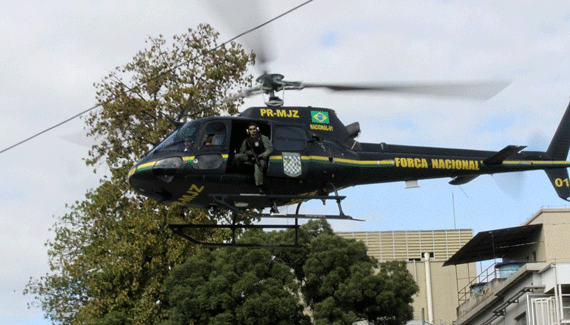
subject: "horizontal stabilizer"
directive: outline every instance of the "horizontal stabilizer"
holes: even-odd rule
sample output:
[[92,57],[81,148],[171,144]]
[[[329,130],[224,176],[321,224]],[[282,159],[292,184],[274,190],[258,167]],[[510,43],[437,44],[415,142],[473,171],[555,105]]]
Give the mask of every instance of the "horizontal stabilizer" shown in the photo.
[[480,175],[467,175],[465,176],[459,176],[452,179],[449,183],[449,184],[454,185],[462,185],[467,183],[473,180]]
[[509,145],[504,148],[483,161],[484,164],[489,165],[496,165],[501,163],[506,159],[522,150],[523,149],[527,147],[525,146],[521,146]]
[[570,198],[570,182],[567,170],[566,168],[556,168],[552,169],[546,169],[545,171],[556,191],[559,197],[569,202],[568,198]]

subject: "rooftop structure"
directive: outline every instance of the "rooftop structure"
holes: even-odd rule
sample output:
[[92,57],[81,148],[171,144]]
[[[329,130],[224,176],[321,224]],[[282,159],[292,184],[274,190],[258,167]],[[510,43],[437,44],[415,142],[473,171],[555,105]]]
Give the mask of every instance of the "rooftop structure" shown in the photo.
[[476,277],[466,286],[459,290],[461,303],[457,309],[457,318],[454,325],[557,325],[570,323],[570,242],[568,238],[570,234],[570,209],[545,209],[539,211],[521,226],[482,232],[478,234],[447,261],[444,265],[459,265],[492,259],[501,260],[483,274]]

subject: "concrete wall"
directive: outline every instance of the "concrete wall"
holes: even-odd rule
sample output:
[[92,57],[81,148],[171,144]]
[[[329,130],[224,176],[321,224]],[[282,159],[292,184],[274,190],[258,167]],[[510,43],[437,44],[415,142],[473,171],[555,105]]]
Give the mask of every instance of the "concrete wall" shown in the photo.
[[550,263],[565,262],[570,262],[570,209],[543,209],[538,212],[527,221],[524,225],[537,224],[543,224],[542,229],[537,246],[532,247],[536,252],[537,258],[537,262],[546,262]]
[[[431,272],[431,278],[434,324],[451,324],[456,318],[456,309],[458,305],[458,297],[457,292],[468,285],[468,278],[476,276],[476,269],[474,264],[468,264],[460,265],[456,267],[452,266],[443,267],[443,262],[438,261],[430,262]],[[425,268],[425,261],[419,262],[408,262],[407,267],[414,278],[420,289],[418,293],[414,298],[413,309],[414,307],[414,320],[420,320],[422,316],[422,308],[424,311],[424,318],[428,320],[427,301],[427,288]]]

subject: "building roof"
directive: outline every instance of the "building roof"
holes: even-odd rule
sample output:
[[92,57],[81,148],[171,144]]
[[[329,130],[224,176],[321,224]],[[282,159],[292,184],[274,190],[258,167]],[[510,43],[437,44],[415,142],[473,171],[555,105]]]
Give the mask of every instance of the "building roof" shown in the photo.
[[533,243],[536,237],[534,235],[541,229],[542,224],[524,225],[523,226],[499,229],[481,232],[476,235],[450,258],[442,266],[454,265],[500,258],[506,254],[513,248]]

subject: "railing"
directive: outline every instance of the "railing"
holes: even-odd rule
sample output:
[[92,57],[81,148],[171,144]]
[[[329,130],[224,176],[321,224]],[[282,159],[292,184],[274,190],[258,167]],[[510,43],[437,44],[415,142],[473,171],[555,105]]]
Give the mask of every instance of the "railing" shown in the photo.
[[496,279],[505,279],[516,272],[523,265],[527,263],[527,261],[518,260],[520,261],[512,260],[514,261],[506,261],[498,263],[493,263],[472,280],[463,288],[458,293],[458,301],[460,305],[468,300],[472,295],[483,294],[478,291],[486,286],[490,282]]
[[494,279],[499,278],[499,271],[495,267],[496,263],[493,263],[468,283],[466,286],[459,290],[458,295],[458,301],[460,305],[466,302],[472,295],[477,293],[480,288],[478,288],[478,285],[481,285],[481,287],[492,281]]

